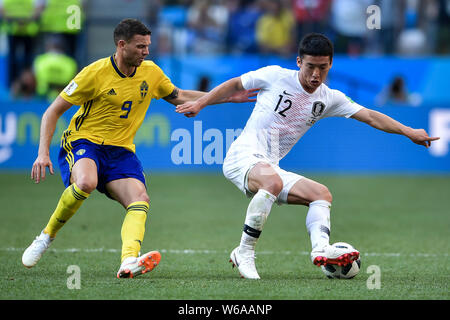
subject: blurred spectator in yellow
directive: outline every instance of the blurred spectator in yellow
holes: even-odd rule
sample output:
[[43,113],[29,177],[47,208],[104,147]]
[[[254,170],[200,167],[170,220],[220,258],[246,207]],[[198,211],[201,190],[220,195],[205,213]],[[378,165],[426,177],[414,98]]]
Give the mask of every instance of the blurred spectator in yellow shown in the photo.
[[21,72],[20,76],[15,79],[11,86],[11,95],[13,99],[31,99],[35,98],[36,92],[36,80],[32,70],[30,69],[26,69]]
[[8,34],[8,44],[9,50],[8,55],[9,63],[9,70],[8,85],[11,85],[14,80],[21,74],[23,70],[30,68],[33,60],[35,41],[35,37],[39,31],[39,27],[38,20],[45,6],[45,0],[0,0],[0,4],[1,32]]
[[73,58],[65,54],[64,51],[65,44],[63,38],[59,36],[51,36],[46,41],[46,52],[36,57],[34,64],[34,72],[37,83],[37,94],[42,97],[52,102],[69,82],[73,79],[77,72],[77,63]]
[[283,4],[282,0],[267,0],[262,3],[264,13],[262,15],[258,20],[256,26],[256,36],[261,54],[262,53],[277,54],[279,55],[288,56],[296,51],[292,44],[297,43],[295,35],[295,30],[296,26],[294,17],[290,9],[288,10]]
[[83,0],[46,0],[46,6],[42,14],[40,22],[41,24],[41,31],[45,36],[53,34],[63,35],[66,46],[64,52],[73,57],[77,57],[78,37],[84,22],[83,7]]

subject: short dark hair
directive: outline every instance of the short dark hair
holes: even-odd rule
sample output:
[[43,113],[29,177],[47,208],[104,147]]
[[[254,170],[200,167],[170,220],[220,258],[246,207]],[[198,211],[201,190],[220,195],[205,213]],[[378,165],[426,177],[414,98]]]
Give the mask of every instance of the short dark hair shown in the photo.
[[332,61],[334,49],[333,50],[333,45],[329,38],[322,34],[316,33],[310,33],[305,35],[300,42],[298,52],[299,57],[303,58],[304,55],[317,56],[327,56],[330,58],[330,62]]
[[139,35],[151,35],[151,31],[141,22],[139,20],[133,19],[128,18],[121,21],[116,27],[114,31],[114,42],[117,47],[119,40],[124,40],[128,42],[132,39],[134,35],[138,34]]

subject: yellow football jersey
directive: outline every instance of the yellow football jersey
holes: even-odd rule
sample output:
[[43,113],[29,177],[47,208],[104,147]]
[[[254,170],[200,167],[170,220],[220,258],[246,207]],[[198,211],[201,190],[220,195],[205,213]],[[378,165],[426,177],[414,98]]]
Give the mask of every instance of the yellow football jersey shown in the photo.
[[165,97],[172,93],[175,87],[170,80],[153,61],[143,61],[141,65],[135,69],[134,73],[129,76],[124,75],[117,67],[114,56],[97,61],[84,68],[67,86],[60,95],[63,99],[74,105],[81,106],[72,118],[68,128],[63,134],[64,144],[79,139],[87,139],[94,143],[124,147],[135,152],[135,147],[133,140],[136,133],[143,121],[151,100]]

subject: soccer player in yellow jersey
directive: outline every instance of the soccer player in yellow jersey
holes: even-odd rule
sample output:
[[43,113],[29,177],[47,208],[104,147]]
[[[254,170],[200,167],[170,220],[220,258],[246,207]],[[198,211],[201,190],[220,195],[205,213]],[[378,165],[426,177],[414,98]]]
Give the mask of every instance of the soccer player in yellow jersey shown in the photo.
[[[75,213],[92,192],[96,189],[122,205],[127,210],[121,230],[122,246],[121,265],[117,274],[117,278],[131,278],[150,271],[159,263],[161,256],[159,252],[153,251],[138,257],[144,235],[149,202],[142,165],[135,154],[134,136],[143,121],[151,100],[162,98],[174,105],[195,100],[203,96],[204,92],[178,89],[155,63],[144,60],[149,53],[149,46],[151,42],[151,32],[145,25],[134,19],[125,19],[118,24],[114,31],[114,39],[116,46],[116,53],[110,57],[101,59],[84,68],[67,86],[48,108],[42,118],[39,149],[37,158],[32,167],[31,178],[37,183],[45,179],[46,167],[52,175],[54,171],[49,155],[49,147],[59,117],[73,105],[80,106],[62,137],[59,158],[62,179],[66,187],[60,198],[56,208],[42,232],[25,251],[22,257],[23,264],[30,269],[35,265],[54,239],[58,231]],[[230,97],[221,102],[240,102],[253,101],[254,91],[247,91]]]

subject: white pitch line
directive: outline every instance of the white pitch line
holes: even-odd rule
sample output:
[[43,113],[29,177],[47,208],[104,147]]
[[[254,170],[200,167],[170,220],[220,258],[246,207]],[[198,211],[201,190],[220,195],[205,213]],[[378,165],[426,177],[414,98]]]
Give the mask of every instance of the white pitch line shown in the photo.
[[[373,257],[379,256],[386,257],[448,257],[448,253],[437,254],[427,253],[386,253],[364,252],[360,256]],[[65,249],[50,249],[48,250],[57,253],[75,253],[79,252],[88,253],[120,253],[121,249],[93,248],[69,248]],[[228,250],[220,251],[216,250],[188,249],[155,249],[162,253],[179,254],[229,254]],[[262,255],[310,255],[310,252],[304,251],[257,251],[257,254]],[[10,247],[6,248],[0,248],[0,251],[14,252],[18,251],[23,252],[26,248],[19,248]]]

